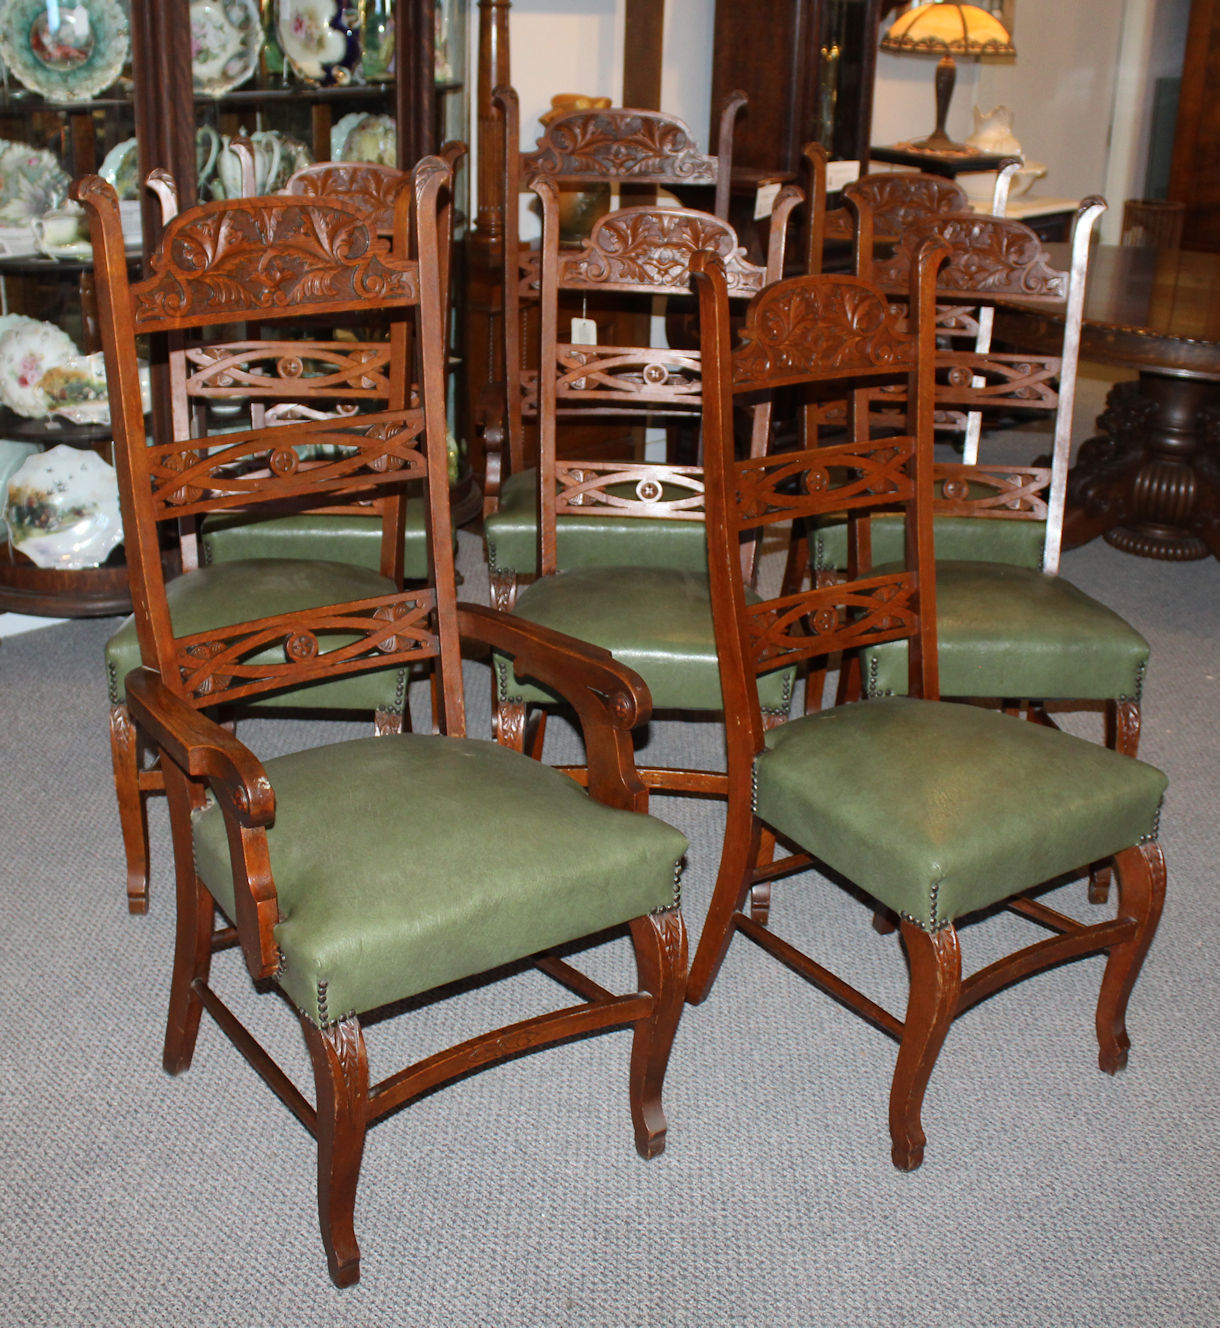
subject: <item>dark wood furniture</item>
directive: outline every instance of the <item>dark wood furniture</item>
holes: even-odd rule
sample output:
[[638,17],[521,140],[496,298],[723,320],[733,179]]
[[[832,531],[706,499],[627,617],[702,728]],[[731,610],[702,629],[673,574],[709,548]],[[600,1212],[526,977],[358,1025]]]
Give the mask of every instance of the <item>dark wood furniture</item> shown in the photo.
[[997,170],[1008,158],[1001,154],[928,152],[906,147],[873,145],[869,150],[869,156],[874,161],[909,167],[927,173],[943,176],[951,179],[964,172]]
[[[1138,371],[1138,381],[1117,383],[1098,422],[1100,433],[1080,446],[1068,484],[1064,545],[1072,548],[1101,535],[1114,547],[1139,556],[1184,561],[1220,554],[1220,254],[1187,249],[1167,250],[1102,245],[1093,256],[1082,331],[1082,357]],[[997,335],[1023,345],[1047,346],[1060,334],[1044,316],[1007,308],[997,316]]]
[[[180,909],[163,1063],[175,1075],[190,1067],[204,1009],[317,1142],[318,1216],[332,1280],[346,1287],[361,1275],[353,1212],[367,1127],[434,1088],[531,1049],[617,1026],[633,1028],[628,1093],[637,1149],[651,1158],[666,1142],[660,1090],[682,1003],[686,940],[675,887],[686,838],[645,814],[648,797],[631,764],[630,729],[650,711],[646,688],[607,655],[486,609],[456,604],[444,405],[444,302],[436,214],[451,174],[439,159],[425,159],[415,177],[413,243],[408,244],[401,210],[392,243],[373,235],[361,216],[333,198],[268,197],[204,204],[171,220],[144,282],[128,285],[113,190],[89,176],[79,194],[92,213],[102,335],[115,405],[116,447],[142,664],[125,681],[132,718],[155,742],[167,780]],[[231,323],[275,324],[281,331],[376,308],[418,321],[419,391],[402,410],[374,400],[358,415],[236,430],[203,455],[187,441],[146,443],[134,352],[135,335],[196,333],[202,341]],[[207,568],[168,586],[159,571],[159,527],[196,514],[304,501],[311,507],[373,492],[401,517],[404,486],[415,479],[426,491],[430,547],[428,584],[410,591],[385,583],[361,593],[351,580],[277,607],[227,600],[233,615],[186,632],[170,610],[174,585],[207,580]],[[434,712],[428,730],[311,747],[264,764],[204,712],[214,706],[307,685],[324,686],[386,668],[430,671]],[[579,1000],[436,1052],[373,1084],[363,1024],[412,1010],[458,980],[486,982],[531,959]],[[580,719],[589,752],[588,793],[544,764],[466,735],[460,639],[512,656],[523,673],[567,693]],[[209,981],[214,957],[236,950],[273,1007],[295,1009],[314,1070],[315,1100],[309,1101]],[[638,969],[619,996],[551,952],[611,929],[630,931]],[[296,448],[326,442],[337,451],[309,466]],[[237,1107],[219,1131],[252,1129],[254,1116]]]
[[[560,315],[560,298],[588,299],[588,317],[598,318],[602,300],[628,300],[648,311],[658,299],[691,302],[690,261],[705,248],[722,255],[738,303],[782,273],[786,218],[798,199],[792,190],[777,202],[770,259],[766,268],[747,261],[730,224],[708,213],[663,206],[622,208],[603,217],[578,247],[560,248],[558,191],[549,177],[534,178],[534,188],[542,203],[543,236],[532,279],[538,286],[540,341],[536,368],[514,382],[510,431],[520,433],[524,412],[536,417],[540,444],[536,470],[513,474],[499,509],[484,521],[493,602],[535,623],[591,641],[640,673],[656,707],[720,723],[722,710],[708,599],[701,468],[559,452],[559,436],[569,425],[599,418],[697,422],[701,400],[700,352],[663,346],[578,342]],[[521,749],[540,750],[541,727],[555,698],[500,668],[496,673],[495,714],[499,739]],[[723,794],[724,772],[651,766],[639,772],[649,787],[682,793]],[[778,679],[767,702],[776,713],[786,713],[791,679]],[[515,324],[516,292],[532,280],[515,274],[506,291],[507,325]],[[767,424],[761,412],[754,422],[759,447]],[[536,730],[527,734],[526,713],[531,713]]]
[[1220,100],[1216,95],[1216,73],[1220,57],[1220,0],[1192,0],[1189,23],[1185,44],[1181,87],[1179,96],[1168,198],[1186,204],[1182,243],[1191,248],[1220,252],[1220,170],[1216,169],[1220,146]]
[[[706,501],[712,602],[728,726],[729,796],[723,857],[687,988],[692,1004],[706,999],[733,935],[740,933],[900,1043],[888,1102],[893,1164],[906,1171],[919,1166],[924,1155],[923,1096],[945,1037],[955,1017],[1009,984],[1080,955],[1107,955],[1095,1017],[1101,1070],[1114,1074],[1128,1059],[1125,1009],[1162,908],[1166,870],[1154,833],[1166,780],[1160,772],[1105,747],[980,707],[939,702],[931,497],[936,247],[921,252],[911,294],[915,333],[898,326],[882,290],[846,276],[799,277],[770,286],[751,302],[737,346],[732,346],[726,285],[715,259],[697,259],[703,333]],[[887,931],[900,928],[910,971],[905,1017],[890,1013],[852,984],[852,953],[867,942],[859,933],[817,936],[818,952],[835,956],[835,973],[742,910],[752,885],[812,869],[802,882],[814,922],[825,916],[816,897],[844,877],[872,898]],[[908,697],[881,696],[792,719],[766,731],[758,687],[778,666],[901,639],[908,643]],[[848,511],[852,553],[847,583],[759,601],[750,596],[752,553],[790,521]],[[734,402],[781,390],[853,396],[852,428],[843,443],[739,460],[732,423]],[[1120,897],[1116,917],[1086,926],[1038,898],[1048,881],[1114,855]],[[963,978],[961,942],[968,929],[1002,907],[1050,933]],[[905,516],[905,558],[897,568],[872,565],[867,534],[873,513],[898,506]],[[905,377],[909,410],[903,432],[870,425],[868,387]],[[748,965],[721,980],[748,978]]]

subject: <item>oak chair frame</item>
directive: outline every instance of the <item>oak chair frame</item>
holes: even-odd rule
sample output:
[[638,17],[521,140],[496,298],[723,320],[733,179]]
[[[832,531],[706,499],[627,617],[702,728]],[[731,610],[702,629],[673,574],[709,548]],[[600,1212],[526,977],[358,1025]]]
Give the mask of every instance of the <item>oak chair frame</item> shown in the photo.
[[[1161,913],[1165,887],[1165,859],[1153,838],[1121,850],[1114,859],[1120,894],[1117,918],[1085,925],[1024,892],[999,904],[1052,933],[963,978],[958,931],[952,920],[928,929],[904,915],[898,922],[911,973],[906,1017],[901,1020],[742,910],[754,889],[818,863],[801,849],[773,861],[775,834],[755,813],[755,761],[767,746],[767,729],[758,704],[757,678],[783,661],[854,651],[867,642],[908,638],[910,696],[934,702],[939,696],[932,520],[936,267],[945,257],[944,247],[931,241],[911,256],[909,293],[913,332],[887,312],[888,293],[855,277],[809,276],[773,285],[751,304],[738,344],[732,347],[724,278],[714,256],[696,260],[707,389],[704,410],[710,565],[729,744],[729,803],[721,867],[688,982],[688,1001],[698,1004],[708,996],[734,933],[741,932],[781,962],[900,1043],[888,1106],[893,1162],[902,1170],[919,1167],[926,1140],[920,1115],[924,1093],[947,1030],[957,1016],[1013,982],[1087,954],[1108,955],[1095,1019],[1101,1070],[1114,1074],[1127,1060],[1126,1006]],[[824,386],[848,387],[848,441],[742,460],[734,456],[732,418],[735,399],[801,383]],[[751,605],[744,597],[763,533],[795,520],[846,508],[851,528],[849,582],[816,585]],[[905,569],[870,576],[869,515],[898,505],[905,512]],[[905,436],[869,437],[870,384],[893,378],[905,376]],[[996,725],[1017,722],[997,714]]]
[[[579,996],[582,1003],[474,1037],[371,1085],[362,1025],[356,1014],[299,1020],[315,1071],[316,1103],[309,1103],[208,981],[213,954],[238,947],[254,980],[274,979],[280,968],[277,895],[266,834],[275,817],[275,790],[258,758],[204,712],[213,704],[368,668],[431,666],[436,729],[455,738],[466,735],[459,642],[465,638],[515,657],[523,672],[568,695],[585,729],[590,794],[610,806],[643,812],[649,796],[633,769],[630,730],[649,716],[649,697],[640,679],[601,651],[478,606],[457,604],[445,441],[442,265],[436,219],[451,177],[443,161],[421,161],[413,183],[414,256],[406,257],[405,207],[399,208],[393,244],[374,235],[361,214],[332,199],[273,196],[205,204],[172,220],[146,280],[128,285],[117,200],[111,187],[95,175],[78,181],[74,191],[91,216],[102,343],[109,367],[119,483],[143,664],[126,680],[132,716],[157,745],[165,775],[177,873],[179,920],[163,1065],[174,1075],[189,1068],[204,1009],[318,1143],[318,1214],[332,1280],[344,1287],[360,1277],[353,1211],[366,1127],[434,1087],[525,1051],[612,1027],[634,1027],[629,1093],[637,1148],[646,1157],[661,1152],[666,1135],[659,1091],[682,1002],[686,936],[677,904],[630,923],[640,989],[617,996],[555,956],[537,956],[538,967]],[[418,310],[419,389],[409,406],[356,416],[240,431],[204,453],[185,442],[147,444],[132,346],[138,333],[176,333],[263,316],[269,319],[340,315],[374,306]],[[431,577],[427,586],[175,637],[165,598],[158,528],[200,511],[375,493],[401,507],[402,488],[413,479],[423,483],[428,501]],[[192,818],[212,796],[223,811],[233,866],[234,917],[224,918],[194,869]],[[317,466],[302,466],[288,439],[336,441],[342,455]],[[282,657],[259,663],[250,654],[271,642],[282,645]]]

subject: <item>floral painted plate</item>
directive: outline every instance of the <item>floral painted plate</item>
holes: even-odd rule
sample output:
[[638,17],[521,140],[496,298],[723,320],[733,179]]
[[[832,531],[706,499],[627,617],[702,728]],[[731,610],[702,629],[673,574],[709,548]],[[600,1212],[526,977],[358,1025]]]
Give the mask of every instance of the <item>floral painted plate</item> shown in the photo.
[[138,199],[139,173],[138,146],[136,138],[132,137],[119,143],[107,153],[98,170],[98,174],[113,186],[120,200]]
[[40,567],[74,570],[100,565],[123,538],[117,483],[113,468],[94,452],[61,444],[27,458],[10,478],[4,514],[12,545]]
[[346,133],[334,159],[372,163],[388,166],[397,166],[396,121],[388,115],[362,114],[357,117]]
[[348,7],[344,0],[279,0],[277,7],[277,33],[281,47],[293,70],[306,82],[317,84],[345,84],[353,80],[353,70],[359,62],[359,42],[357,33],[343,20]]
[[0,334],[0,400],[17,414],[30,418],[44,418],[50,411],[46,393],[41,384],[45,373],[79,357],[80,352],[66,332],[51,323],[29,320],[9,327]]
[[17,79],[25,86],[54,101],[73,101],[90,99],[115,82],[128,58],[130,47],[128,19],[119,0],[61,0],[57,5],[45,0],[0,0],[0,56]]
[[44,150],[0,138],[0,225],[22,226],[65,202],[70,179],[53,154]]
[[247,81],[256,69],[264,37],[257,0],[191,0],[189,7],[192,47],[192,61],[195,92],[207,96],[220,96]]

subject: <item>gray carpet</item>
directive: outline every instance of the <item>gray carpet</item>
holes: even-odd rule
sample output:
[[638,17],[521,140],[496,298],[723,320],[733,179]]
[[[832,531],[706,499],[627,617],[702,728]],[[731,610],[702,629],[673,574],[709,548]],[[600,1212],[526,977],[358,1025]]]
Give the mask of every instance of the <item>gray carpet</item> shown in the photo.
[[[1171,871],[1167,911],[1130,1009],[1131,1066],[1114,1080],[1098,1072],[1091,1014],[1101,965],[1086,960],[994,997],[954,1026],[926,1097],[927,1161],[906,1176],[890,1165],[885,1103],[894,1045],[739,940],[707,1005],[686,1013],[667,1082],[668,1151],[649,1164],[635,1156],[625,1098],[626,1035],[600,1037],[504,1065],[425,1099],[372,1130],[357,1211],[364,1280],[342,1294],[330,1286],[316,1229],[313,1144],[206,1020],[192,1070],[176,1081],[159,1069],[173,916],[164,812],[154,810],[155,897],[148,917],[128,917],[105,734],[101,648],[113,622],[80,621],[5,640],[0,659],[6,752],[0,899],[0,1043],[5,1151],[0,1323],[16,1325],[379,1325],[527,1328],[752,1325],[1170,1328],[1220,1323],[1220,1122],[1217,1110],[1220,920],[1214,908],[1220,703],[1216,562],[1176,566],[1129,558],[1099,543],[1066,555],[1065,574],[1133,620],[1153,641],[1141,752],[1172,778],[1162,831]],[[900,1011],[904,972],[896,939],[875,935],[863,906],[828,884],[810,878],[777,888],[773,918]],[[552,987],[529,975],[371,1032],[373,1071],[551,999]],[[707,904],[720,830],[714,804],[659,798],[654,807],[692,837],[685,902],[693,940]],[[274,1000],[251,1001],[237,960],[225,956],[218,981],[308,1082],[296,1021]],[[265,753],[317,738],[316,725],[250,720],[241,735]],[[656,724],[653,747],[716,752],[715,730]],[[966,963],[986,962],[1016,924],[1000,921],[966,933]],[[615,941],[591,957],[598,970],[627,973],[627,948]],[[469,597],[481,598],[476,540],[462,536]],[[486,716],[486,672],[471,666],[471,708]],[[1080,887],[1066,887],[1058,902],[1085,912]],[[332,725],[327,738],[364,729]]]

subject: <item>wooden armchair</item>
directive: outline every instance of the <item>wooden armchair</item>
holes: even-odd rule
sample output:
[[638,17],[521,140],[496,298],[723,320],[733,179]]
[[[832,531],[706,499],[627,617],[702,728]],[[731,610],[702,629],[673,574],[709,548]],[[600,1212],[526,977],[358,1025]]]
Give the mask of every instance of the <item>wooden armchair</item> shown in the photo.
[[[427,158],[415,172],[412,245],[398,224],[392,243],[375,235],[363,215],[331,197],[266,197],[203,205],[177,216],[150,258],[151,276],[129,285],[114,191],[95,176],[76,188],[91,215],[101,332],[112,396],[116,454],[141,663],[125,682],[132,718],[155,741],[166,778],[177,875],[179,920],[163,1063],[172,1074],[189,1067],[205,1009],[318,1142],[318,1213],[331,1276],[341,1286],[360,1276],[354,1205],[366,1127],[434,1087],[531,1048],[621,1025],[633,1028],[629,1092],[637,1149],[651,1157],[665,1144],[660,1090],[682,999],[686,944],[675,889],[685,838],[652,817],[631,761],[630,727],[648,716],[648,693],[638,678],[600,652],[480,607],[456,604],[446,447],[439,201],[451,177],[441,161]],[[134,338],[195,332],[202,342],[234,321],[274,325],[281,331],[372,307],[415,321],[421,368],[417,394],[406,403],[369,397],[366,412],[287,425],[256,423],[224,435],[147,444],[139,401]],[[407,590],[394,578],[278,565],[284,591],[275,601],[229,582],[230,567],[201,569],[180,579],[188,588],[216,587],[223,612],[186,622],[160,568],[160,529],[203,513],[303,501],[312,507],[373,494],[386,505],[385,549],[399,550],[403,486],[416,481],[427,496],[428,582]],[[434,733],[394,734],[311,748],[264,763],[208,716],[214,705],[413,667],[432,671]],[[370,1084],[365,1015],[531,958],[580,997],[575,1005],[483,1034]],[[589,753],[588,793],[546,766],[466,734],[459,643],[464,637],[513,657],[519,669],[568,695],[584,727]],[[219,995],[209,973],[235,947],[276,1007],[295,1006],[313,1067],[317,1101],[309,1102]],[[549,952],[620,926],[631,931],[639,974],[616,996]],[[328,449],[315,465],[302,460],[304,447]]]
[[[770,262],[765,269],[746,260],[731,225],[709,214],[678,208],[628,207],[603,217],[580,248],[560,248],[556,188],[547,177],[534,178],[544,217],[537,292],[541,330],[538,372],[522,374],[520,399],[509,413],[515,430],[526,411],[537,418],[541,451],[537,468],[512,476],[499,509],[484,521],[494,602],[532,621],[593,641],[643,674],[657,708],[719,718],[721,701],[707,587],[701,468],[573,455],[558,446],[561,431],[592,418],[695,420],[701,400],[700,353],[662,346],[579,343],[561,323],[561,300],[587,297],[591,316],[605,299],[636,299],[649,309],[656,297],[690,300],[689,261],[701,249],[713,248],[725,259],[734,295],[743,299],[780,274],[787,214],[800,198],[793,190],[776,207]],[[527,711],[533,709],[539,742],[547,708],[555,698],[499,668],[494,708],[502,740],[525,748]],[[650,767],[640,772],[649,786],[696,792],[723,792],[723,773]],[[777,714],[787,714],[791,677],[777,676],[766,700]],[[749,424],[759,438],[764,421]]]
[[[945,250],[933,242],[911,254],[911,328],[893,316],[889,291],[850,276],[806,276],[771,285],[751,302],[737,346],[731,340],[727,283],[717,258],[696,259],[703,334],[705,472],[710,580],[728,730],[728,820],[719,875],[687,986],[693,1004],[707,998],[732,937],[739,932],[900,1043],[888,1106],[893,1162],[904,1171],[919,1166],[926,1146],[921,1116],[925,1089],[952,1019],[1010,983],[1082,954],[1106,954],[1095,1018],[1101,1069],[1112,1074],[1128,1059],[1125,1009],[1163,907],[1164,862],[1155,838],[1165,778],[1159,771],[1104,747],[980,707],[939,703],[937,629],[939,590],[932,531],[936,267]],[[742,910],[752,887],[811,869],[854,883],[900,928],[910,971],[905,1018],[889,1012],[852,985],[850,963],[862,936],[824,938],[839,961],[834,973]],[[875,696],[768,726],[759,694],[768,674],[804,659],[901,641],[908,646],[906,696]],[[762,535],[831,512],[848,513],[849,573],[843,581],[751,602],[749,573]],[[850,429],[840,442],[739,460],[732,422],[734,402],[767,398],[778,389],[850,397]],[[1062,877],[1111,855],[1117,867],[1119,899],[1115,918],[1085,926],[1038,896]],[[1002,907],[1050,933],[963,979],[960,940]],[[901,512],[904,563],[888,571],[871,562],[868,535],[876,514]],[[903,378],[906,416],[901,433],[870,415],[870,388],[891,382]],[[839,887],[810,873],[801,879],[818,918],[817,892]],[[773,862],[776,835],[792,852]]]

